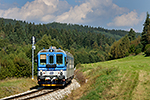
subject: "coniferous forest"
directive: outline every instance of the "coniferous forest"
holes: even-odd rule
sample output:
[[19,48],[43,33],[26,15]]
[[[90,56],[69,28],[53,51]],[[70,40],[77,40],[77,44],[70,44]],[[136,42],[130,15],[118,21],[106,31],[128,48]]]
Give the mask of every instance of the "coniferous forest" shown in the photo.
[[[32,45],[31,44],[31,37],[34,36],[36,37],[36,42],[35,47],[36,45],[35,54],[35,59],[38,52],[40,50],[44,48],[48,48],[51,46],[56,46],[57,48],[61,48],[65,50],[65,51],[69,51],[74,56],[75,60],[75,66],[78,64],[99,62],[109,60],[121,58],[131,55],[136,55],[142,52],[145,52],[148,57],[150,54],[150,20],[148,12],[147,15],[145,22],[142,34],[141,33],[137,33],[131,28],[129,32],[128,31],[120,30],[111,30],[105,29],[101,27],[96,27],[86,26],[74,24],[59,23],[55,22],[47,24],[42,24],[28,23],[28,22],[9,19],[0,18],[0,79],[3,79],[11,77],[30,77],[31,75],[31,61],[32,57],[31,52]],[[35,76],[36,74],[36,62],[35,64]]]

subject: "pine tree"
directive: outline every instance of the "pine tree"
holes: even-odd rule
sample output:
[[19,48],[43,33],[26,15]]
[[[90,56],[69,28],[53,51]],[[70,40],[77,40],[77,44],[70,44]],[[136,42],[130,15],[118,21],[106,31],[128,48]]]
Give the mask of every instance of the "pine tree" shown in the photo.
[[111,47],[111,54],[113,59],[114,59],[118,58],[120,54],[119,47],[119,41],[116,41],[116,43],[115,41]]
[[135,31],[131,28],[129,32],[128,36],[130,40],[131,41],[135,39],[136,38],[135,35],[136,35]]
[[44,46],[44,48],[49,48],[51,46],[56,46],[57,48],[61,47],[55,39],[51,39],[51,36],[49,35],[45,35],[47,34],[43,35],[42,39],[37,42],[36,45],[38,45],[41,50]]
[[143,49],[142,50],[143,52],[146,45],[147,43],[148,45],[147,36],[146,37],[147,33],[150,23],[150,19],[149,18],[150,16],[147,11],[147,14],[146,21],[145,21],[143,30],[141,40],[141,44],[143,45]]
[[94,42],[92,45],[92,46],[94,49],[98,49],[98,45],[97,42]]
[[130,41],[127,35],[123,37],[123,38],[116,42],[115,41],[111,47],[111,54],[113,59],[116,58],[114,59],[119,58],[120,58],[124,57],[128,54],[130,46]]
[[15,42],[17,43],[21,43],[23,41],[22,36],[23,38],[22,34],[23,36],[23,28],[20,24],[18,20],[17,23],[16,23],[14,28],[15,36]]
[[147,43],[150,44],[150,26],[149,24],[146,36],[147,40]]
[[126,55],[129,51],[130,45],[130,41],[127,35],[124,37],[123,37],[119,46],[119,51],[120,49],[121,54],[119,55],[121,58],[126,56]]
[[0,19],[0,30],[5,31],[5,23],[3,17],[1,21]]

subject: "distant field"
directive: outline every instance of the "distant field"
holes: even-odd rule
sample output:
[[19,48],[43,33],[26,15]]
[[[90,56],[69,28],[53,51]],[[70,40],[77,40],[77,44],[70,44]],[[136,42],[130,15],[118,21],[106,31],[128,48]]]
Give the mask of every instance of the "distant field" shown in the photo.
[[73,91],[72,95],[68,97],[68,99],[72,99],[89,100],[96,100],[109,99],[120,100],[124,99],[129,100],[139,100],[150,99],[150,57],[145,57],[142,53],[141,55],[126,57],[126,58],[114,60],[103,62],[88,64],[83,64],[77,69],[80,69],[86,77],[88,80],[88,82],[84,84],[81,88],[75,91]]
[[0,83],[0,98],[2,98],[12,95],[24,92],[28,90],[30,90],[30,88],[32,88],[36,86],[37,84],[36,78],[33,82],[31,79],[32,78],[21,78],[17,79],[15,78],[11,78],[13,79],[9,79],[1,80]]

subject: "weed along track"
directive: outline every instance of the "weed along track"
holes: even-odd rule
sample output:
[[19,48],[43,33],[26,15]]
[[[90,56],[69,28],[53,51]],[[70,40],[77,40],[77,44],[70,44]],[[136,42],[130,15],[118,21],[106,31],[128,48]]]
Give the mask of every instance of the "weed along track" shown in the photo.
[[48,87],[44,88],[36,89],[29,91],[19,94],[4,98],[0,99],[3,100],[28,100],[32,99],[35,100],[33,99],[38,100],[42,100],[40,99],[45,100],[57,100],[62,99],[66,96],[70,94],[72,91],[73,90],[78,89],[76,88],[80,87],[80,85],[74,78],[71,83],[64,87],[62,88],[64,89],[62,89],[58,87]]

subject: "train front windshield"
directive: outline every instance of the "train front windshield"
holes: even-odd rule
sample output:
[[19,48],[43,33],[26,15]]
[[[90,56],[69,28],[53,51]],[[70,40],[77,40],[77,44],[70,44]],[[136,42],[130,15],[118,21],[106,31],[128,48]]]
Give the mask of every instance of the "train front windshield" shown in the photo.
[[58,65],[63,64],[63,55],[61,54],[57,54],[56,57],[56,62]]
[[49,62],[50,64],[54,64],[54,57],[55,56],[51,55],[49,57]]
[[39,62],[39,67],[46,67],[47,64],[54,65],[55,64],[59,67],[65,66],[65,60],[66,56],[65,58],[63,53],[55,53],[57,54],[53,53],[45,53],[47,54],[41,53],[39,57],[40,57]]
[[46,54],[41,54],[40,57],[40,65],[46,65]]

